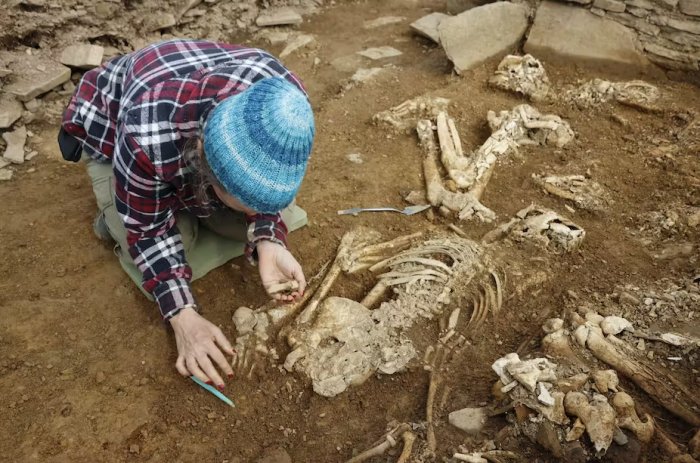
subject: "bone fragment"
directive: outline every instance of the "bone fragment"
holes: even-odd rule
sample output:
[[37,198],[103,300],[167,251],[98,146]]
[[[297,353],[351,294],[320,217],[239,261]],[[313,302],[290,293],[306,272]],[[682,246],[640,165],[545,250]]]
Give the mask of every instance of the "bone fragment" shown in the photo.
[[450,100],[445,98],[425,96],[420,96],[409,100],[408,100],[388,110],[376,114],[373,118],[373,122],[386,124],[394,128],[395,131],[403,132],[407,131],[415,126],[417,120],[427,118],[433,118],[437,116],[439,112],[447,110]]
[[366,307],[371,309],[385,294],[387,289],[387,285],[383,282],[379,281],[366,295],[361,302],[362,305]]
[[412,450],[416,437],[414,433],[410,431],[406,431],[402,433],[402,438],[404,443],[402,451],[396,463],[408,463],[411,456]]
[[585,341],[585,346],[592,352],[595,357],[609,365],[618,372],[631,380],[661,405],[669,411],[693,426],[700,426],[700,416],[696,410],[700,407],[700,397],[692,392],[672,375],[661,371],[655,366],[649,365],[643,360],[635,358],[631,347],[614,336],[605,337],[594,329],[589,329]]
[[[495,218],[495,213],[481,204],[477,195],[472,193],[454,193],[447,190],[441,180],[437,160],[437,148],[431,122],[427,120],[420,120],[417,125],[417,130],[420,141],[425,154],[423,161],[423,167],[426,185],[426,196],[431,205],[435,207],[444,206],[458,213],[460,219],[475,217],[488,222]],[[494,162],[489,169],[489,175],[495,164]]]
[[616,392],[619,384],[619,379],[615,370],[600,370],[593,372],[592,377],[595,384],[596,388],[600,394],[607,394],[609,391]]
[[580,392],[568,392],[565,397],[564,403],[567,414],[578,417],[585,426],[588,434],[593,443],[598,457],[604,455],[612,442],[615,429],[615,411],[603,395],[595,394],[590,404],[586,395]]
[[406,433],[411,431],[411,427],[407,424],[402,424],[397,427],[385,435],[384,437],[374,444],[367,450],[348,460],[346,463],[361,463],[375,457],[383,454],[390,448],[395,446],[398,440]]
[[641,443],[646,444],[650,442],[654,435],[655,426],[653,418],[648,414],[644,414],[644,421],[641,420],[637,414],[634,402],[631,396],[624,392],[617,392],[613,397],[611,403],[617,415],[617,424],[620,428],[632,431],[637,438]]
[[440,382],[441,381],[440,372],[442,357],[444,350],[442,344],[438,344],[435,349],[435,355],[433,359],[432,369],[430,373],[430,378],[426,405],[427,441],[429,451],[434,455],[437,448],[437,444],[434,427],[434,420],[433,416],[435,396]]
[[498,66],[496,73],[489,81],[490,85],[509,91],[521,93],[536,102],[546,99],[550,91],[550,83],[546,72],[542,63],[531,55],[528,54],[523,56],[509,55],[504,58]]
[[272,295],[280,293],[290,293],[299,289],[299,285],[296,280],[292,280],[286,282],[270,285],[266,288],[268,293],[268,294]]

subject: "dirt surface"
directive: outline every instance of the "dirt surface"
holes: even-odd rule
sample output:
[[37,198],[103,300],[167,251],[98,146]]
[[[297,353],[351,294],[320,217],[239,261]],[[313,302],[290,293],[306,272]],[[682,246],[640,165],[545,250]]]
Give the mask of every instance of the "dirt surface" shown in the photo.
[[[253,461],[268,447],[286,448],[294,462],[340,462],[363,450],[384,434],[389,421],[421,423],[424,419],[428,377],[419,361],[406,373],[375,377],[331,400],[314,394],[305,378],[271,367],[228,383],[226,392],[237,404],[231,410],[177,374],[175,342],[156,310],[123,273],[110,247],[93,237],[91,225],[97,208],[83,164],[63,163],[54,142],[59,121],[56,112],[34,118],[30,146],[40,154],[17,169],[13,180],[0,183],[0,316],[0,459],[8,461]],[[699,88],[667,80],[652,80],[662,90],[661,112],[644,112],[613,104],[583,111],[562,103],[537,105],[542,113],[554,113],[569,121],[577,136],[566,148],[539,147],[522,149],[520,157],[498,165],[481,201],[497,213],[499,224],[532,202],[561,212],[586,230],[585,242],[577,252],[543,260],[541,249],[521,244],[501,247],[505,271],[543,272],[542,282],[521,292],[511,292],[498,318],[490,318],[460,356],[452,362],[444,380],[452,392],[437,418],[438,459],[451,456],[461,444],[474,449],[508,424],[503,418],[493,418],[479,437],[467,437],[447,423],[447,412],[490,402],[495,377],[490,366],[496,358],[520,348],[521,355],[538,351],[542,321],[567,309],[587,304],[609,314],[624,315],[640,326],[700,335],[698,298],[700,266],[700,227],[692,217],[700,208],[700,152],[697,138],[678,138],[700,107]],[[310,277],[332,256],[342,234],[356,225],[372,226],[388,238],[419,230],[441,230],[454,222],[476,241],[495,225],[446,219],[437,214],[336,216],[336,210],[359,206],[404,206],[402,194],[422,187],[421,154],[415,134],[395,134],[371,123],[371,115],[424,93],[451,98],[450,113],[456,120],[466,150],[472,150],[489,136],[486,111],[508,109],[524,101],[520,97],[489,88],[486,83],[498,63],[490,62],[460,78],[451,75],[451,66],[440,47],[410,33],[406,24],[441,6],[442,1],[337,2],[308,17],[299,29],[316,36],[317,48],[288,56],[284,63],[301,76],[309,90],[316,115],[318,134],[309,170],[297,202],[309,212],[310,225],[290,236],[291,246]],[[240,258],[193,284],[204,315],[234,339],[233,310],[242,305],[256,307],[267,301],[255,270]],[[530,178],[533,173],[588,174],[608,190],[613,200],[603,212],[567,211],[562,200],[545,194]],[[369,46],[398,47],[404,55],[380,62],[388,69],[373,82],[344,89],[352,71],[341,71],[329,63]],[[692,390],[700,386],[697,352],[685,354],[659,347],[659,368],[672,373]],[[692,437],[692,429],[653,404],[643,392],[624,382],[625,387],[681,446]],[[545,63],[552,81],[565,84],[600,76],[570,64]],[[545,451],[521,437],[497,440],[497,444],[522,454],[526,461],[555,461]],[[360,300],[373,283],[370,275],[342,279],[332,294]],[[278,54],[284,45],[271,46],[255,35],[230,32],[216,38],[260,46]],[[388,15],[406,16],[406,22],[363,31],[362,21]],[[64,42],[61,24],[47,33],[35,28],[49,47]],[[424,338],[436,339],[437,321],[418,327]],[[4,46],[17,51],[32,43],[7,39]],[[33,21],[34,7],[24,6],[25,21]],[[376,461],[395,461],[398,450],[393,451]],[[359,152],[364,163],[355,164],[346,157]],[[64,101],[66,97],[54,93],[44,100]],[[678,300],[662,294],[683,291]],[[624,126],[612,119],[613,114],[629,122]],[[619,298],[623,290],[638,299]],[[658,461],[653,447],[648,461]],[[682,361],[664,360],[677,353]]]

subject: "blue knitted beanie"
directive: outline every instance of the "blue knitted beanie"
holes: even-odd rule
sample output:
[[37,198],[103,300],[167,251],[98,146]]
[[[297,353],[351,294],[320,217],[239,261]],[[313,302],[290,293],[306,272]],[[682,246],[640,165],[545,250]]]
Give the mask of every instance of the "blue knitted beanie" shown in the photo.
[[204,130],[204,149],[206,159],[212,171],[225,190],[247,207],[262,213],[276,213],[292,203],[304,176],[314,137],[315,130],[312,109],[304,93],[285,79],[276,77],[260,80],[239,94],[225,98],[209,115]]

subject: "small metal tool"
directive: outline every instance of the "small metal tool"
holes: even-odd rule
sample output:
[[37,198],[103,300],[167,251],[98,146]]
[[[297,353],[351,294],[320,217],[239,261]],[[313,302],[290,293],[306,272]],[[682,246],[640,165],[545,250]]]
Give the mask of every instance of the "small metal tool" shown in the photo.
[[338,215],[351,215],[356,216],[362,212],[397,212],[408,216],[416,214],[426,210],[432,206],[430,205],[416,205],[414,206],[409,206],[402,210],[397,208],[385,207],[359,208],[354,208],[343,210],[337,211]]

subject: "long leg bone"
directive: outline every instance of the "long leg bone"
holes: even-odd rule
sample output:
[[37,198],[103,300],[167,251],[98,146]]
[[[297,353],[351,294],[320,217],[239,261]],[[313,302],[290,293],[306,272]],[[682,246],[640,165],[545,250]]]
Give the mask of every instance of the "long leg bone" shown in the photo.
[[[401,424],[388,433],[381,439],[373,444],[369,449],[346,461],[346,463],[361,463],[384,453],[390,448],[395,446],[398,439],[402,438],[407,433],[411,434],[411,427],[407,424]],[[405,445],[407,445],[409,441],[404,438]],[[411,447],[413,443],[411,440]]]
[[418,135],[425,154],[423,161],[423,165],[428,201],[435,207],[444,206],[451,210],[459,213],[460,219],[471,217],[477,217],[484,221],[491,221],[495,218],[495,214],[479,202],[479,198],[470,193],[453,193],[445,188],[440,177],[437,159],[437,147],[433,131],[432,124],[429,120],[420,120],[417,125]]
[[581,325],[576,329],[583,331],[581,338],[585,340],[585,346],[592,352],[595,357],[604,362],[635,383],[661,405],[669,411],[693,426],[700,426],[700,416],[696,411],[700,406],[700,397],[687,389],[685,385],[669,374],[663,374],[657,369],[634,357],[631,352],[631,348],[624,342],[614,336],[605,337],[594,328],[590,328],[585,325]]

